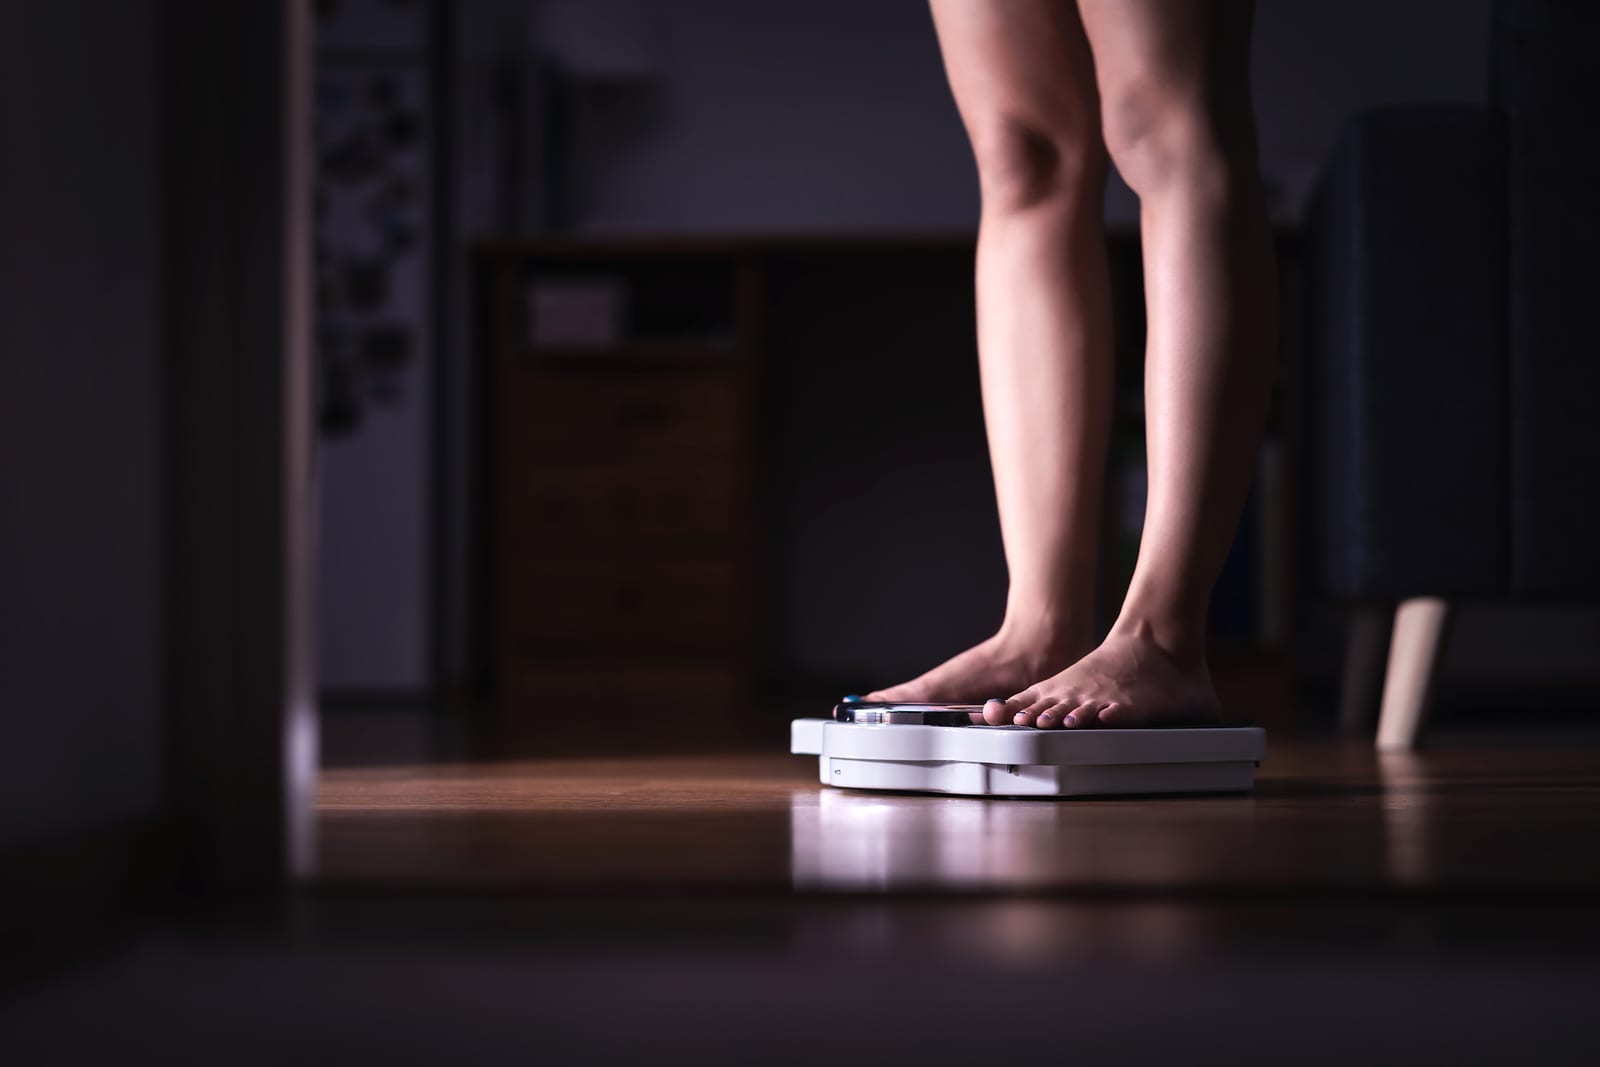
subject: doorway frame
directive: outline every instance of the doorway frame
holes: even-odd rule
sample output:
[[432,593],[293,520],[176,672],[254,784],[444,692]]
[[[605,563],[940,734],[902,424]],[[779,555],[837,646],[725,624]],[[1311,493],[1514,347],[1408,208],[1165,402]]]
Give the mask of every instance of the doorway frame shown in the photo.
[[315,856],[313,815],[318,731],[315,676],[315,449],[312,376],[313,76],[310,0],[166,0],[162,38],[168,349],[168,665],[170,718],[167,804],[180,845],[180,879],[191,887],[253,891],[281,889],[311,874]]

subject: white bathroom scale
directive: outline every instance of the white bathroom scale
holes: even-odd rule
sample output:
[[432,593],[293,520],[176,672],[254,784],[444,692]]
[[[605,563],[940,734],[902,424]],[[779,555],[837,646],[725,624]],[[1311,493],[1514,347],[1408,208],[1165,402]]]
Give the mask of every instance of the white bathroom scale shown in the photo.
[[946,705],[839,705],[834,719],[804,718],[791,721],[791,753],[818,756],[821,783],[852,789],[909,791],[972,796],[1063,797],[1140,794],[1249,792],[1253,786],[1255,769],[1265,754],[1265,731],[1258,727],[1221,727],[1129,729],[1038,729],[1033,727],[976,725],[969,721],[981,707]]

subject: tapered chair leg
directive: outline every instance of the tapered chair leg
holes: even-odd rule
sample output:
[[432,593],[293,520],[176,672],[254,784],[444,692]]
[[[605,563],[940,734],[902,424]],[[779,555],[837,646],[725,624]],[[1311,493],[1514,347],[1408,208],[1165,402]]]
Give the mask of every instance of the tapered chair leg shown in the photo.
[[1402,601],[1396,609],[1380,714],[1377,744],[1379,751],[1410,751],[1416,747],[1431,702],[1450,617],[1450,605],[1442,598],[1420,597]]
[[1338,728],[1341,735],[1348,737],[1368,736],[1377,713],[1383,684],[1386,658],[1394,616],[1394,605],[1386,603],[1359,604],[1352,609],[1346,629],[1346,643],[1339,695]]

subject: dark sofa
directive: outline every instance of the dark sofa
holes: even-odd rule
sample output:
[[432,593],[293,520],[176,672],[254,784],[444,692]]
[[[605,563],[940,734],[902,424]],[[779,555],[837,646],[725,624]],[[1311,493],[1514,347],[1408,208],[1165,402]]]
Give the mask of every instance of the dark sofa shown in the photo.
[[1317,185],[1308,207],[1304,410],[1315,568],[1323,589],[1354,608],[1342,714],[1348,727],[1364,719],[1381,672],[1380,748],[1410,749],[1421,733],[1453,607],[1466,600],[1593,600],[1600,596],[1600,161],[1600,5],[1580,0],[1505,0],[1492,8],[1488,105],[1424,104],[1367,112],[1351,123]]

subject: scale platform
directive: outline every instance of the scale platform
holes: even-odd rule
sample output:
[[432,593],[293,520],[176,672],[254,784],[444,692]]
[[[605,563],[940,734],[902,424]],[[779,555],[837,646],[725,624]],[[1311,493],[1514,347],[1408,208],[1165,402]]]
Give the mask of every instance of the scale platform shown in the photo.
[[1181,793],[1238,793],[1252,790],[1255,769],[1265,753],[1265,731],[1257,727],[1043,730],[1026,726],[926,725],[897,722],[868,723],[805,717],[791,723],[791,753],[819,756],[819,778],[823,784],[856,789],[928,792],[970,796],[1054,797]]

